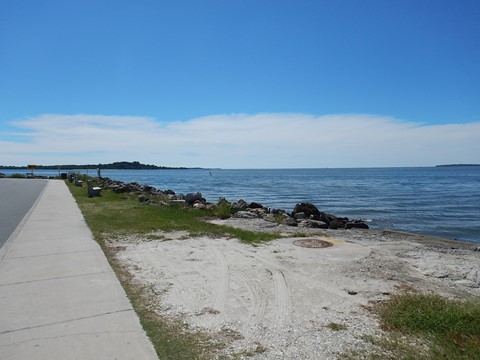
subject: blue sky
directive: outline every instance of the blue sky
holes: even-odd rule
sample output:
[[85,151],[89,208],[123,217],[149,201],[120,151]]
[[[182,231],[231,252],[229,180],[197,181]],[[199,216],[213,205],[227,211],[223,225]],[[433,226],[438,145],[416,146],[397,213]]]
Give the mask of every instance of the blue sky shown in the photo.
[[95,163],[128,160],[170,166],[195,166],[224,168],[411,166],[428,166],[440,163],[480,163],[480,2],[468,0],[340,0],[336,1],[278,0],[205,0],[147,1],[0,0],[0,165]]

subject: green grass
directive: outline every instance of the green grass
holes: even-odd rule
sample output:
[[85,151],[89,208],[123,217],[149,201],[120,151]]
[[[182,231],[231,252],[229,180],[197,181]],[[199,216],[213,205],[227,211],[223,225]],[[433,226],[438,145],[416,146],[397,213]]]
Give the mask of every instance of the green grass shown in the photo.
[[407,334],[426,337],[432,342],[431,353],[433,359],[480,359],[480,301],[456,301],[447,299],[437,295],[413,294],[408,293],[395,296],[388,302],[381,307],[380,316],[385,329]]
[[26,178],[26,176],[27,175],[18,173],[14,173],[10,175],[9,174],[8,178]]
[[85,187],[79,187],[69,184],[70,189],[83,213],[85,218],[95,237],[102,242],[104,234],[110,237],[133,234],[147,234],[151,232],[161,230],[166,232],[183,230],[189,232],[191,236],[206,234],[217,236],[225,236],[237,238],[246,243],[257,244],[277,238],[280,235],[260,232],[254,232],[237,229],[231,227],[215,225],[201,220],[202,217],[217,216],[223,218],[227,217],[225,206],[221,206],[211,210],[185,208],[178,205],[149,205],[141,204],[135,196],[114,193],[109,191],[103,191],[101,197],[87,198]]
[[366,360],[408,360],[431,359],[428,354],[429,348],[429,343],[426,344],[418,339],[411,337],[407,337],[398,333],[392,333],[387,336],[379,336],[365,335],[360,338],[372,346],[366,350],[351,350],[338,356],[338,358],[344,360],[355,360],[359,359]]
[[347,326],[343,324],[332,322],[328,324],[327,325],[326,327],[334,331],[339,331],[348,329],[347,328]]
[[375,346],[367,351],[358,351],[352,350],[342,355],[340,359],[367,359],[371,360],[384,359],[392,359],[413,360],[417,359],[438,360],[480,360],[480,300],[457,301],[448,299],[434,294],[402,293],[393,296],[390,300],[382,304],[377,308],[383,329],[388,333],[382,336],[366,336],[363,340]]
[[[144,329],[151,340],[160,359],[190,360],[197,359],[209,359],[225,346],[222,339],[197,331],[190,331],[181,319],[170,318],[159,315],[154,306],[152,299],[156,297],[149,288],[135,282],[132,277],[115,258],[115,249],[107,246],[105,240],[121,236],[135,235],[145,238],[145,241],[164,240],[163,235],[156,235],[155,231],[187,231],[191,236],[202,235],[235,237],[246,243],[254,245],[280,237],[279,235],[247,231],[211,224],[201,220],[202,217],[208,217],[217,216],[224,219],[230,215],[226,204],[222,204],[215,209],[211,210],[190,209],[179,206],[141,204],[136,196],[125,194],[116,194],[109,191],[102,191],[102,197],[88,198],[86,187],[78,187],[66,182],[95,238],[99,243],[122,284],[137,314]],[[260,352],[259,346],[255,351]]]

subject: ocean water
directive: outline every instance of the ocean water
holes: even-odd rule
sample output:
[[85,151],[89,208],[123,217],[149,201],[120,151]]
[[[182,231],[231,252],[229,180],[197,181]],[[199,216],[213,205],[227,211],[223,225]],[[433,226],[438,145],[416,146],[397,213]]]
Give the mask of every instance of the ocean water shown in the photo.
[[[480,167],[429,167],[427,168],[367,168],[345,169],[278,169],[230,170],[218,169],[206,170],[202,169],[188,170],[102,170],[102,176],[126,182],[136,182],[153,186],[161,190],[171,189],[177,193],[201,192],[208,202],[216,202],[221,196],[231,201],[242,199],[248,202],[255,201],[273,209],[277,208],[291,211],[298,202],[311,202],[322,211],[343,217],[366,219],[371,228],[384,229],[394,229],[453,239],[465,240],[480,243]],[[96,176],[96,171],[90,170],[90,175]],[[59,172],[51,171],[44,174],[56,174]]]

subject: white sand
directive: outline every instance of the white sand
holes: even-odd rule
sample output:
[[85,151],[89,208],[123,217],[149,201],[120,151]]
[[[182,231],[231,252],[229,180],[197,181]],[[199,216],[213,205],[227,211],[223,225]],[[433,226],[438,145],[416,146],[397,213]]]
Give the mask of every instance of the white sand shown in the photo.
[[[480,252],[473,250],[475,246],[462,243],[438,241],[427,237],[398,233],[353,230],[343,231],[308,230],[313,238],[330,241],[334,245],[327,248],[305,248],[294,245],[295,238],[283,238],[256,247],[241,243],[235,239],[202,237],[190,238],[183,233],[164,234],[168,240],[150,240],[135,238],[111,241],[110,245],[118,250],[117,257],[140,282],[151,285],[157,295],[157,308],[162,315],[180,317],[192,328],[206,330],[216,336],[221,336],[229,343],[226,353],[251,351],[251,359],[334,359],[336,354],[354,346],[362,346],[361,335],[379,332],[377,317],[363,307],[372,301],[383,300],[407,285],[425,292],[433,292],[452,297],[480,296]],[[216,222],[248,229],[257,229],[286,233],[300,230],[276,225],[262,221],[232,219]],[[333,331],[326,326],[331,323],[345,324],[347,330]]]

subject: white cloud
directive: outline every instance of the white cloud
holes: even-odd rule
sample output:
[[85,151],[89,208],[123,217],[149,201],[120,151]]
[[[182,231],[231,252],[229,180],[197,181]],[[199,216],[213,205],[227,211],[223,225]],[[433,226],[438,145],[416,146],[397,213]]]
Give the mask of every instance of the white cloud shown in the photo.
[[[1,165],[23,165],[30,163],[50,165],[72,163],[79,164],[137,160],[144,163],[169,166],[190,166],[234,168],[348,167],[389,166],[428,166],[443,163],[478,163],[480,151],[480,122],[461,124],[433,125],[401,121],[387,117],[354,114],[315,116],[300,114],[241,114],[208,116],[181,122],[159,122],[152,118],[93,115],[43,115],[28,119],[10,122],[19,132],[0,135]],[[19,141],[8,140],[12,135],[23,140]]]

